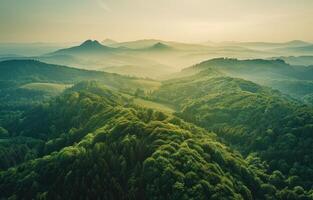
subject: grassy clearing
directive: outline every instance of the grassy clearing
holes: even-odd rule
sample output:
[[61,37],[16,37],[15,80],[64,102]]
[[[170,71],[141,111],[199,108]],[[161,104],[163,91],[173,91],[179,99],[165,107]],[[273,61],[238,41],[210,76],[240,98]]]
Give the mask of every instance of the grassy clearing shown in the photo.
[[24,89],[25,89],[41,91],[48,93],[51,93],[56,94],[60,93],[66,89],[67,88],[71,87],[73,85],[65,84],[47,83],[29,83],[24,85],[20,87]]
[[175,111],[175,110],[172,106],[163,104],[156,102],[146,100],[138,98],[135,98],[134,101],[134,103],[143,107],[149,108],[164,112],[169,113],[174,113]]
[[171,114],[175,112],[176,112],[176,110],[174,106],[166,104],[153,101],[147,100],[140,98],[134,96],[129,94],[123,93],[121,93],[124,97],[131,100],[134,104],[144,107],[149,108],[163,112],[165,112]]
[[158,89],[160,87],[161,83],[157,81],[144,79],[137,79],[139,80],[135,80],[131,81],[134,83],[135,86],[137,83],[139,89],[140,88],[141,88],[146,91],[152,91]]

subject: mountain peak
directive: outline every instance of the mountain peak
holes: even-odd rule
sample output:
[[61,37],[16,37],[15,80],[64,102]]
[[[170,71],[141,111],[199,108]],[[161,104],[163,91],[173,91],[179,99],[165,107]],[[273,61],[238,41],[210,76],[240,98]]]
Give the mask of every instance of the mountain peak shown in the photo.
[[80,47],[101,47],[104,45],[102,45],[96,40],[87,40],[81,44]]
[[96,40],[87,40],[78,46],[76,46],[68,48],[58,50],[52,53],[53,54],[67,54],[84,53],[102,53],[108,51],[115,50],[115,48],[108,47],[101,44]]
[[155,43],[151,48],[151,49],[162,50],[170,49],[171,47],[163,43],[159,42]]
[[289,45],[297,45],[301,46],[310,45],[310,43],[300,40],[293,40],[286,43]]

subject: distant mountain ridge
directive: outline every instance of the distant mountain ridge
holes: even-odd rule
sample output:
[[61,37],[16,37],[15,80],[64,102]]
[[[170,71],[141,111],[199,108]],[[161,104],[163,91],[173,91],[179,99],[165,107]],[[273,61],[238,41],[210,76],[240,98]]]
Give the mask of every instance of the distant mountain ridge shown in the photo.
[[312,44],[310,45],[296,47],[290,48],[293,50],[299,51],[305,53],[306,52],[310,53],[313,52],[313,45]]
[[154,81],[146,81],[145,79],[135,78],[120,75],[101,71],[96,71],[81,69],[73,68],[65,66],[49,64],[34,60],[9,60],[0,62],[0,82],[14,82],[20,85],[30,83],[57,83],[74,84],[82,81],[91,80],[98,81],[110,88],[121,90],[131,91],[137,88],[151,87],[148,85],[158,83]]
[[11,81],[9,80],[16,81],[27,82],[35,80],[39,82],[71,82],[80,81],[88,79],[100,79],[107,74],[104,72],[90,71],[86,70],[57,65],[49,64],[45,63],[35,60],[8,60],[0,62],[0,80]]
[[[300,47],[310,45],[312,45],[312,43],[300,40],[291,40],[293,41],[284,42],[278,43],[280,42],[226,42],[216,43],[222,45],[239,46],[248,47],[265,48],[269,49],[274,48],[293,47]],[[212,42],[209,42],[209,44],[212,44]]]
[[[45,62],[63,65],[74,66],[80,68],[106,71],[109,70],[124,75],[130,72],[129,76],[147,77],[155,79],[166,79],[170,72],[177,72],[181,69],[211,58],[222,57],[220,56],[231,57],[235,57],[241,59],[265,58],[287,56],[291,55],[290,51],[286,51],[283,49],[293,49],[291,52],[299,52],[295,55],[301,55],[301,52],[309,52],[306,54],[310,55],[310,43],[300,40],[296,40],[284,43],[249,42],[212,43],[209,45],[193,44],[153,39],[149,39],[125,42],[117,42],[110,39],[106,39],[101,43],[96,40],[87,40],[79,45],[67,48],[57,50],[49,54],[34,58]],[[152,73],[149,69],[155,69]],[[127,69],[129,65],[132,69]]]
[[86,40],[86,41],[81,44],[81,45],[63,49],[58,50],[50,54],[79,54],[96,53],[101,53],[115,51],[118,49],[116,48],[105,46],[101,44],[96,40]]
[[[230,58],[216,58],[197,64],[190,68],[186,68],[185,70],[190,70],[194,69],[199,70],[204,70],[208,68],[212,68],[223,71],[229,73],[236,73],[249,74],[259,76],[266,74],[271,73],[271,75],[277,74],[277,78],[282,76],[290,78],[294,78],[304,80],[313,80],[313,67],[298,66],[294,66],[290,65],[281,59],[268,60],[264,59],[250,59],[242,60]],[[271,76],[266,77],[270,78]]]
[[116,41],[108,38],[104,40],[100,43],[106,46],[108,46],[113,45],[119,43]]
[[205,71],[210,70],[216,72],[222,73],[228,76],[245,79],[262,85],[271,87],[300,100],[304,100],[309,96],[313,94],[313,66],[299,66],[291,65],[280,59],[270,60],[259,59],[241,60],[229,58],[216,58],[195,65],[191,67],[185,69],[175,77],[180,77],[192,75],[199,73],[205,73]]
[[287,63],[291,64],[292,65],[303,65],[308,66],[313,65],[313,56],[280,56],[282,57],[277,57],[272,59],[279,59],[283,60]]

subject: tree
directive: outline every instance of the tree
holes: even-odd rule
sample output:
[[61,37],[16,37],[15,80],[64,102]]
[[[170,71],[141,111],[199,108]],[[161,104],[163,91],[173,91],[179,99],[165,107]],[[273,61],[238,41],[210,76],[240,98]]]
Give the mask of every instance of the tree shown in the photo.
[[9,136],[9,132],[7,130],[0,126],[0,138],[5,138]]
[[145,95],[145,93],[143,89],[137,88],[134,94],[136,97],[144,97]]

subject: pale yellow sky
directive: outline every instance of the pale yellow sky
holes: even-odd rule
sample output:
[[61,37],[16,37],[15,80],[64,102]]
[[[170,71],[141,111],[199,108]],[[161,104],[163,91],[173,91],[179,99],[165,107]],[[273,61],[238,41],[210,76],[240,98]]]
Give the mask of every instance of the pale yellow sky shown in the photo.
[[26,0],[0,0],[0,42],[68,42],[81,41],[89,38],[101,40],[110,38],[121,41],[151,38],[191,42],[212,41],[271,41],[275,42],[299,39],[313,42],[313,0]]

